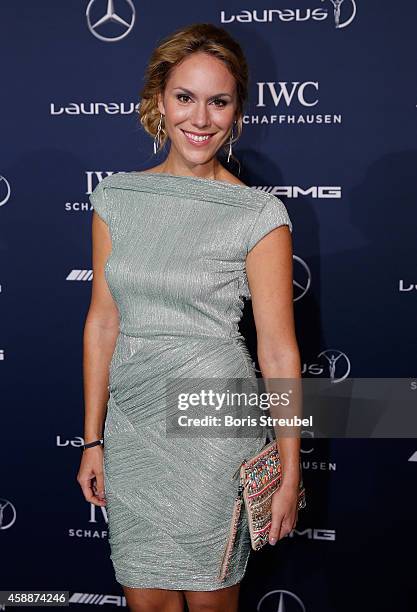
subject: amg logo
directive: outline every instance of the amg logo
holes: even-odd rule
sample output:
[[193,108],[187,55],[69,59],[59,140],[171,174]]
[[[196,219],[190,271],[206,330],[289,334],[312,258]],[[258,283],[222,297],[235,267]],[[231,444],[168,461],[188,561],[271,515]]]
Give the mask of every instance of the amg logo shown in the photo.
[[305,537],[312,540],[324,540],[335,541],[336,537],[335,530],[311,528],[307,528],[302,530],[293,529],[288,535],[288,537],[292,537],[297,536]]
[[88,593],[80,593],[76,592],[71,595],[69,599],[69,603],[97,605],[110,605],[118,607],[127,607],[126,598],[122,595],[108,595]]
[[256,188],[270,193],[277,196],[284,196],[288,198],[297,198],[301,196],[308,196],[317,199],[333,199],[335,198],[340,199],[342,196],[342,191],[340,186],[313,186],[305,188],[298,186],[269,186],[265,187],[258,187]]
[[93,277],[93,271],[91,270],[72,270],[68,275],[65,280],[74,281],[91,281]]

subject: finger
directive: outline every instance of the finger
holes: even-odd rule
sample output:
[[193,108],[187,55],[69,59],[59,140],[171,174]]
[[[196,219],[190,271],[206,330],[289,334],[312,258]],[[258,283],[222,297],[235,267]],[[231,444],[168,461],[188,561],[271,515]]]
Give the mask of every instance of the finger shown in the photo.
[[98,498],[102,499],[106,499],[105,498],[104,475],[102,471],[101,473],[96,475],[95,492]]
[[271,527],[269,533],[269,544],[274,545],[275,545],[279,538],[279,534],[281,529],[282,517],[283,516],[275,518],[273,516]]
[[281,539],[290,534],[292,530],[291,523],[292,522],[288,519],[287,519],[282,522],[281,529],[279,536],[279,539]]
[[92,489],[91,481],[89,478],[88,480],[84,480],[80,481],[80,484],[85,500],[91,502],[94,496],[94,493]]
[[94,491],[93,491],[91,479],[80,481],[80,485],[85,499],[88,502],[98,506],[102,506],[106,504],[106,500],[102,499],[95,495]]
[[292,529],[294,529],[298,521],[298,512],[297,510],[293,524]]

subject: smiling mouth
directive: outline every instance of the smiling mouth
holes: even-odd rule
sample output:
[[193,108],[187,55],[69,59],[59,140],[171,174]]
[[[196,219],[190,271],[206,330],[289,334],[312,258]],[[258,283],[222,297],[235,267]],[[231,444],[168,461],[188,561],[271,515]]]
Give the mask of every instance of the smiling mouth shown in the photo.
[[197,134],[192,132],[188,132],[184,130],[182,130],[182,131],[188,140],[194,143],[203,143],[209,141],[213,134]]

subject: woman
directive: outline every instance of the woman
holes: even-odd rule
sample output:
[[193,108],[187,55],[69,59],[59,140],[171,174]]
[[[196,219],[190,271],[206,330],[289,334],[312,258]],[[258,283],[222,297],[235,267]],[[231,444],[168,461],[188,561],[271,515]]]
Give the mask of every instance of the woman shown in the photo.
[[[107,507],[111,556],[117,581],[123,586],[130,609],[136,611],[180,612],[187,601],[189,611],[236,612],[240,582],[248,561],[250,542],[245,513],[235,541],[228,578],[219,584],[218,573],[229,530],[236,488],[230,477],[244,458],[255,455],[265,443],[264,430],[249,438],[175,437],[166,435],[164,383],[167,377],[256,378],[251,357],[238,328],[244,297],[251,297],[258,338],[258,360],[264,378],[300,378],[301,372],[293,320],[291,223],[284,205],[277,198],[244,185],[220,164],[217,155],[223,147],[231,154],[234,127],[239,135],[242,129],[243,106],[247,93],[247,65],[240,47],[225,30],[209,24],[198,24],[182,29],[165,39],[154,51],[149,64],[140,107],[140,120],[146,131],[154,136],[155,152],[169,141],[171,146],[164,162],[146,171],[113,174],[102,181],[93,192],[93,289],[84,332],[85,443],[97,443],[84,449],[78,479],[87,501]],[[269,541],[273,544],[291,531],[296,522],[299,475],[299,438],[279,440],[284,479],[273,500],[273,522]],[[100,445],[104,422],[104,448]]]

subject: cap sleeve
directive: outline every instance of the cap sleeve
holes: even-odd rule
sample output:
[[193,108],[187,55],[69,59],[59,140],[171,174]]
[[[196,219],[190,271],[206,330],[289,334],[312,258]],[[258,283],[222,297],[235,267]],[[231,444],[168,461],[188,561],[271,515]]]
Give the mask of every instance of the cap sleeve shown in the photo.
[[268,194],[268,198],[262,208],[261,212],[259,213],[250,233],[247,246],[247,253],[257,244],[257,242],[275,228],[283,225],[287,225],[291,233],[293,229],[291,221],[284,203],[278,198]]
[[105,190],[101,180],[96,186],[89,197],[92,205],[94,209],[100,217],[109,226],[110,217],[108,208],[108,204],[105,195]]

